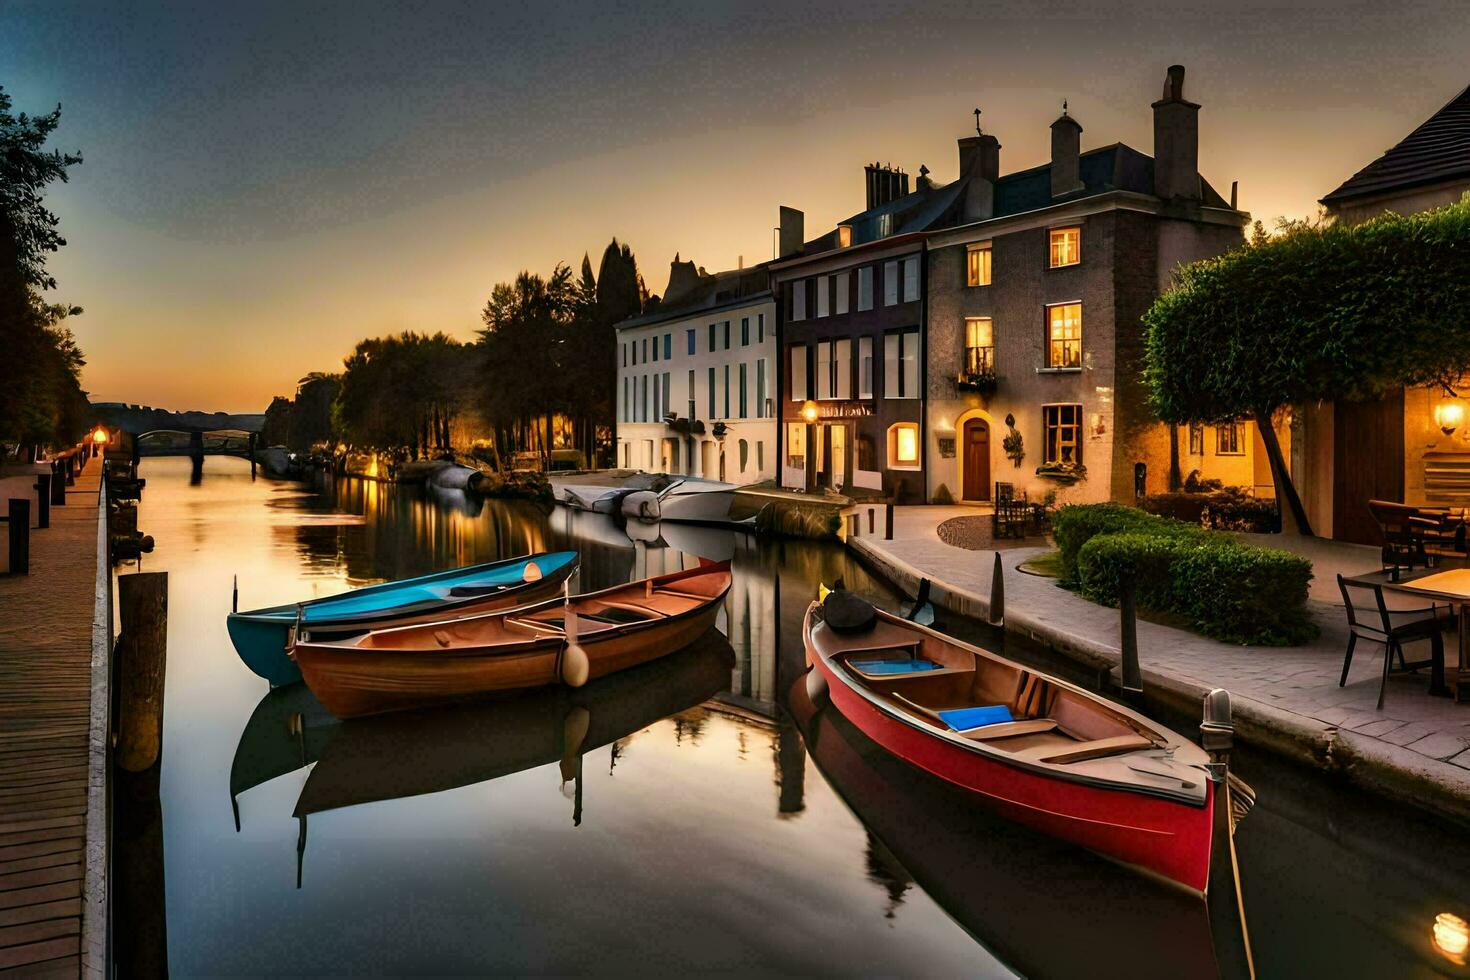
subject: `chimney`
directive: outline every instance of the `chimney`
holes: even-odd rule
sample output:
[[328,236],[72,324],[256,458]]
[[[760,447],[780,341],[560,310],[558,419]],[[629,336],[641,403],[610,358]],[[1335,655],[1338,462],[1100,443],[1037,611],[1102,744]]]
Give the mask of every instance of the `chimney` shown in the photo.
[[804,212],[785,206],[779,206],[779,236],[778,257],[782,258],[796,254],[801,250],[804,242]]
[[1083,128],[1068,114],[1065,101],[1062,115],[1051,124],[1051,155],[1050,178],[1052,198],[1082,190],[1084,185],[1080,179],[1080,136]]
[[898,168],[876,163],[865,165],[866,211],[909,194],[909,175]]
[[1154,116],[1154,193],[1164,200],[1178,199],[1198,201],[1201,197],[1200,180],[1198,170],[1198,115],[1199,105],[1185,100],[1183,94],[1185,68],[1180,65],[1169,66],[1162,99],[1152,104]]
[[980,133],[975,136],[960,138],[958,142],[960,178],[969,180],[966,191],[963,209],[963,219],[968,222],[988,219],[994,215],[994,186],[999,177],[999,153],[1001,146],[993,135]]

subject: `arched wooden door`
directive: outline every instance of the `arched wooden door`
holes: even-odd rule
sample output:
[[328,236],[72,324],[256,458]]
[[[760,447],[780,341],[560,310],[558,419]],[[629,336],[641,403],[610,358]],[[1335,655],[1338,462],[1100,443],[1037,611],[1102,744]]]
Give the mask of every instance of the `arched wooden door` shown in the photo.
[[977,501],[989,500],[991,495],[990,456],[990,431],[988,423],[983,419],[976,418],[965,421],[963,429],[963,499]]

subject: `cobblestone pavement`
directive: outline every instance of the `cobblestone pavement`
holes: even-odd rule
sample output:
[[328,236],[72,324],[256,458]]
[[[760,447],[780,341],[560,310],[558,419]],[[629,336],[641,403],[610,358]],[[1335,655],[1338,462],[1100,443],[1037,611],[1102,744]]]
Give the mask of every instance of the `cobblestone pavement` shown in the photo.
[[[1311,645],[1285,648],[1226,645],[1177,628],[1148,622],[1138,623],[1140,658],[1147,682],[1160,683],[1192,696],[1214,687],[1225,687],[1256,724],[1275,729],[1286,740],[1320,743],[1292,754],[1349,757],[1377,772],[1377,783],[1398,783],[1400,775],[1416,785],[1427,779],[1444,799],[1433,807],[1459,816],[1470,816],[1470,706],[1427,695],[1427,671],[1390,677],[1383,710],[1375,710],[1382,661],[1381,646],[1359,642],[1346,687],[1337,686],[1348,633],[1335,578],[1336,573],[1357,574],[1378,569],[1376,549],[1327,541],[1252,535],[1252,542],[1297,550],[1313,560],[1315,577],[1308,603],[1322,635]],[[946,606],[981,617],[988,611],[995,551],[968,551],[945,544],[935,531],[941,522],[979,512],[967,507],[917,506],[896,508],[892,541],[869,535],[849,538],[850,545],[899,578],[930,577]],[[1004,550],[1007,628],[1020,630],[1060,648],[1115,663],[1119,656],[1119,614],[1058,587],[1053,580],[1019,572],[1015,566],[1050,547],[1038,537],[1034,547]],[[1454,637],[1445,637],[1449,658],[1454,659]]]

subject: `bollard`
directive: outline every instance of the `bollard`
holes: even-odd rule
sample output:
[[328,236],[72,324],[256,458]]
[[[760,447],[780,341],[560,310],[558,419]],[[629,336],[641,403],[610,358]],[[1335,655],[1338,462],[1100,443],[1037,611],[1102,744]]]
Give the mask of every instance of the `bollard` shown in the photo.
[[49,528],[49,519],[51,495],[51,482],[53,477],[49,474],[42,473],[37,475],[37,480],[35,487],[37,494],[37,527],[41,529]]
[[894,506],[891,502],[885,505],[885,540],[892,540],[893,536],[893,520]]
[[65,457],[66,481],[66,486],[70,487],[75,484],[76,470],[77,472],[75,454],[71,454]]
[[66,481],[58,461],[52,461],[51,493],[50,502],[52,506],[64,506],[66,502]]
[[29,565],[30,500],[26,498],[9,498],[6,520],[9,528],[8,567],[9,575],[29,575]]
[[140,572],[118,578],[121,630],[117,645],[118,711],[116,758],[122,768],[131,772],[142,772],[157,763],[161,754],[167,627],[167,572],[144,573]]
[[996,551],[995,556],[988,614],[988,624],[998,628],[1004,626],[1005,614],[1004,572],[1000,553]]
[[1121,667],[1122,689],[1125,699],[1136,706],[1142,702],[1143,690],[1138,652],[1135,584],[1131,579],[1121,582],[1119,597],[1121,644]]
[[1201,729],[1201,745],[1209,755],[1210,761],[1206,767],[1212,798],[1211,854],[1206,894],[1215,952],[1222,976],[1255,977],[1255,972],[1239,877],[1239,867],[1233,841],[1235,824],[1248,813],[1254,801],[1254,792],[1230,773],[1229,763],[1233,742],[1233,724],[1230,695],[1226,690],[1216,688],[1204,696]]
[[868,533],[871,535],[875,530],[875,511],[873,507],[869,506],[867,510],[868,524]]

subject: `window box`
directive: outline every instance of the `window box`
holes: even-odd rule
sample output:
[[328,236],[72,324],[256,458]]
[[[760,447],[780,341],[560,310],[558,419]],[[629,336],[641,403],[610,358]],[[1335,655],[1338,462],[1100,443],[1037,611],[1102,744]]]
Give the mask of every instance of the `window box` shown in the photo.
[[1060,462],[1056,463],[1045,463],[1035,469],[1036,475],[1066,485],[1070,485],[1085,479],[1087,474],[1085,466],[1080,463],[1071,463]]
[[995,393],[998,387],[998,378],[993,368],[987,367],[973,372],[969,371],[963,372],[957,378],[957,387],[962,391],[969,391],[984,395],[990,395]]

